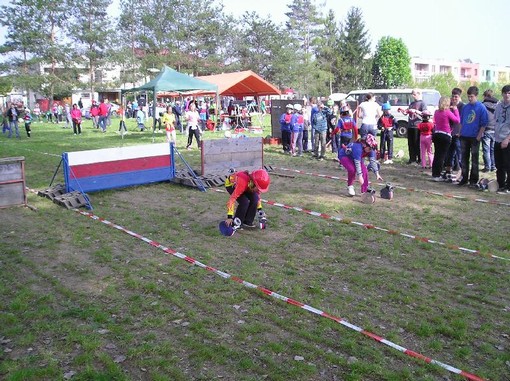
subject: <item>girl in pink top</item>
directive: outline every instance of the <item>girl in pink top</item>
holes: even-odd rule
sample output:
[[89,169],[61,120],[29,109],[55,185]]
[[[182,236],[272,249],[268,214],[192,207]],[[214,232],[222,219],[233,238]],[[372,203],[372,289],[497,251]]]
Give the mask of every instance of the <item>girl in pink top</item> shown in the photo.
[[72,121],[74,135],[81,134],[81,130],[82,116],[81,110],[78,108],[77,104],[73,104],[70,114]]
[[432,166],[434,156],[432,148],[432,135],[434,127],[433,123],[429,121],[431,114],[427,109],[422,112],[422,121],[416,126],[420,132],[420,148],[421,160],[422,170],[427,168],[427,159],[428,157],[429,167],[430,169]]
[[434,131],[433,138],[435,155],[432,166],[432,176],[434,181],[441,181],[445,180],[440,176],[443,169],[443,164],[451,142],[451,128],[450,123],[460,123],[459,113],[456,106],[450,106],[450,97],[440,97],[438,108],[434,115]]

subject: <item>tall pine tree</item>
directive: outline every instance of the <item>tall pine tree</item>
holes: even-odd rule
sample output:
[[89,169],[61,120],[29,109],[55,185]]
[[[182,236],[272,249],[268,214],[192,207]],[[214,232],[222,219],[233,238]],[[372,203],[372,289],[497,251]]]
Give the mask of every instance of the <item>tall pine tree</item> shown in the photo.
[[340,79],[342,90],[346,92],[352,90],[365,88],[371,85],[371,65],[370,52],[371,52],[369,35],[364,23],[362,16],[362,12],[359,8],[351,7],[341,31],[340,56],[341,54]]

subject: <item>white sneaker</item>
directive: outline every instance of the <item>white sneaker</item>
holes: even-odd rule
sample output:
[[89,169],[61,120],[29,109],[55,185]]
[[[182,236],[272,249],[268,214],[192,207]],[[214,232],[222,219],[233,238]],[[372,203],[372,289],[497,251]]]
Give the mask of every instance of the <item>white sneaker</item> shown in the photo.
[[355,193],[354,186],[350,185],[352,186],[348,186],[348,195],[352,197],[353,196],[355,196]]
[[434,177],[433,176],[432,181],[437,182],[442,182],[445,180],[441,177]]
[[393,161],[390,159],[389,159],[385,161],[384,160],[383,164],[393,164]]

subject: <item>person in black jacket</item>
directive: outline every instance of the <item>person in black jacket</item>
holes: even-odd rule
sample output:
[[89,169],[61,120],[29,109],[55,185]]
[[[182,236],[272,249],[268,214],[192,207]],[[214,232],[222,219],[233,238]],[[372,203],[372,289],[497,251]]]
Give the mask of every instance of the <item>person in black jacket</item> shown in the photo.
[[493,91],[489,89],[483,93],[484,99],[482,103],[486,108],[488,112],[489,122],[485,129],[484,134],[482,138],[482,147],[484,167],[481,171],[485,173],[491,171],[495,171],[496,169],[494,157],[494,147],[495,143],[494,136],[495,121],[494,114],[496,105],[499,101],[493,95]]
[[183,128],[181,121],[182,109],[180,103],[180,101],[176,101],[172,108],[172,111],[175,116],[176,120],[176,129],[178,129],[183,133]]

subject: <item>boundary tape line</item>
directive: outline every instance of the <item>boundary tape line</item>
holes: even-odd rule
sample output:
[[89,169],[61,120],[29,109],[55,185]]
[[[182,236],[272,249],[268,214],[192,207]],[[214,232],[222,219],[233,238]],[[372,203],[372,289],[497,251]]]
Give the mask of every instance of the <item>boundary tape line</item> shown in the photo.
[[[509,206],[510,208],[510,203],[502,202],[494,200],[489,200],[478,198],[472,198],[464,196],[455,195],[450,193],[444,193],[433,191],[429,191],[425,190],[394,185],[395,188],[412,192],[420,192],[428,194],[447,198],[451,198],[466,201],[480,202],[481,203],[496,205]],[[309,172],[294,169],[279,167],[275,167],[274,169],[308,175],[324,178],[338,180],[347,180],[346,178],[342,178],[337,176],[324,175],[324,174]],[[384,186],[387,184],[380,183],[376,184],[380,186]]]
[[[393,235],[398,235],[421,242],[439,245],[450,249],[477,255],[489,257],[495,259],[505,260],[510,262],[510,258],[503,257],[488,253],[483,253],[478,250],[471,249],[434,240],[424,237],[418,236],[389,229],[366,223],[354,221],[350,219],[332,216],[328,214],[310,210],[295,206],[292,206],[269,200],[261,199],[261,202],[274,206],[289,210],[293,210],[325,219],[337,221],[346,224],[351,224],[369,229],[373,229]],[[219,189],[214,190],[221,193],[226,193],[226,191]]]
[[211,272],[225,279],[234,281],[248,288],[257,290],[268,296],[269,296],[322,317],[329,319],[359,333],[409,356],[423,361],[430,364],[434,364],[462,377],[472,381],[483,381],[483,379],[476,375],[431,358],[414,351],[401,346],[360,327],[350,323],[342,318],[332,315],[326,312],[270,290],[259,285],[254,284],[205,264],[193,258],[164,246],[157,242],[93,214],[89,212],[85,212],[75,209],[74,211],[80,214],[96,220],[143,241],[154,247],[162,250],[166,253]]
[[[422,361],[426,363],[436,365],[450,372],[461,376],[470,381],[485,381],[484,379],[472,373],[460,369],[453,366],[431,358],[420,353],[399,345],[365,329],[351,323],[346,320],[296,300],[280,294],[262,286],[251,283],[228,273],[207,265],[191,257],[162,245],[156,241],[150,239],[94,214],[76,209],[70,209],[74,212],[102,223],[108,226],[116,229],[159,249],[168,254],[211,272],[227,280],[231,280],[244,286],[261,292],[266,295],[324,318],[326,318],[400,352],[408,356]],[[37,193],[35,190],[28,188],[30,192]]]

